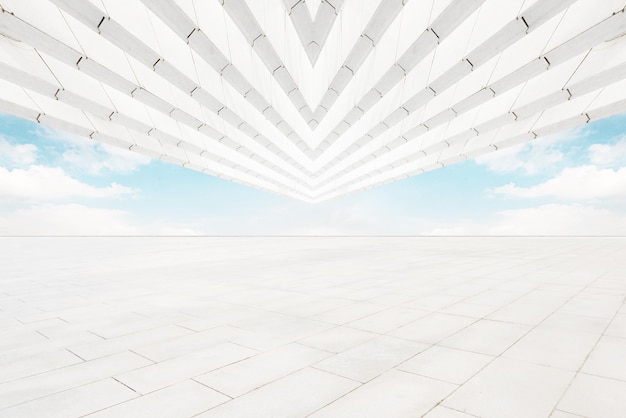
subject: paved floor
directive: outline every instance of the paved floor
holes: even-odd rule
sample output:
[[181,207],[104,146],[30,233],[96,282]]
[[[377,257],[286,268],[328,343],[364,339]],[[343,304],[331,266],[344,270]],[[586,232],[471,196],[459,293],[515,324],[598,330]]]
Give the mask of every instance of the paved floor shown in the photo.
[[421,417],[626,417],[626,239],[605,238],[0,238],[0,417],[72,417],[76,416],[155,417]]

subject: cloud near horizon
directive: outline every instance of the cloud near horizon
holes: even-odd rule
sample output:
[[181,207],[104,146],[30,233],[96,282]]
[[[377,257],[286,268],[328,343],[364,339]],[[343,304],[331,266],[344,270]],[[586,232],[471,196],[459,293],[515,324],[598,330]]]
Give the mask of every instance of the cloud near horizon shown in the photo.
[[623,133],[599,135],[595,127],[590,126],[563,133],[497,152],[447,169],[314,205],[254,192],[237,185],[219,180],[207,182],[200,174],[187,175],[185,169],[167,166],[131,152],[22,121],[24,140],[0,131],[0,235],[417,235],[626,235],[626,138]]

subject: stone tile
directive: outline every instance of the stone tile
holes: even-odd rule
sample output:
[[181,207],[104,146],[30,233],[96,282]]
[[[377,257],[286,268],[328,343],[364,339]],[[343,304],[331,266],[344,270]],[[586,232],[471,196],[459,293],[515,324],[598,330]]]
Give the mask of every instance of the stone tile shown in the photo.
[[312,347],[331,352],[338,353],[377,337],[377,334],[350,328],[346,326],[339,326],[329,330],[316,334],[298,341],[300,343]]
[[316,297],[310,297],[309,300],[304,303],[300,303],[290,304],[279,309],[276,311],[282,313],[299,317],[307,318],[322,314],[326,312],[344,307],[353,303],[353,301],[348,299],[314,296]]
[[578,370],[591,350],[598,340],[598,336],[590,333],[572,331],[539,326],[531,331],[501,355],[505,357],[560,368],[576,371]]
[[466,414],[462,412],[446,407],[439,405],[422,417],[427,418],[473,418],[476,416],[472,415]]
[[527,292],[520,292],[508,291],[496,289],[493,289],[479,294],[466,300],[466,302],[476,304],[489,305],[497,307],[506,306],[523,296]]
[[[624,409],[620,402],[624,331],[625,258],[614,257],[626,251],[626,240],[615,238],[325,238],[148,238],[0,238],[0,381],[0,408],[53,409],[70,393],[79,414],[93,412],[89,393],[102,391],[103,411],[136,416],[140,408],[155,416],[155,409],[171,417],[177,398],[186,404],[179,407],[185,416],[213,409],[238,416],[249,407],[247,415],[300,416],[335,408],[358,411],[360,407],[341,399],[357,399],[377,382],[380,393],[371,393],[371,399],[388,392],[407,393],[421,384],[397,388],[389,377],[403,374],[444,384],[463,382],[487,355],[501,356],[472,377],[458,390],[470,405],[467,410],[444,403],[431,409],[426,416],[466,417],[519,410],[525,416],[608,416],[602,408]],[[563,401],[580,400],[579,409],[547,409],[563,374],[575,370],[593,338],[603,337],[582,368],[594,380]],[[226,397],[190,378],[220,374],[236,388],[259,387],[216,407]],[[125,376],[147,394],[123,403],[106,385],[135,393],[120,382],[111,381],[112,376]],[[356,326],[380,333],[405,332],[421,333],[428,343],[361,330]],[[416,398],[383,404],[398,415]],[[444,319],[456,316],[479,321],[462,329]],[[421,309],[434,314],[404,322]],[[438,345],[427,350],[438,333],[447,335]],[[89,361],[70,364],[72,356],[69,350]],[[41,416],[41,412],[18,413],[12,415]],[[367,388],[348,393],[365,381]],[[316,362],[318,350],[328,357]],[[431,316],[431,328],[421,322]],[[235,356],[241,349],[251,357]],[[295,405],[285,401],[294,393]],[[480,375],[493,376],[480,383]],[[98,337],[90,329],[110,338]],[[398,370],[404,366],[414,374]]]
[[493,360],[491,356],[438,346],[433,346],[396,367],[401,370],[449,382],[457,384],[462,384]]
[[396,338],[381,336],[361,344],[318,363],[313,367],[323,370],[361,382],[365,382],[377,376],[429,347],[424,344],[411,342]]
[[589,356],[581,370],[582,372],[600,376],[610,378],[626,381],[626,339],[613,337],[603,336],[599,341]]
[[19,349],[25,346],[40,344],[46,341],[46,337],[38,333],[34,330],[24,329],[18,329],[16,330],[10,330],[1,334],[0,335],[0,352],[5,352],[14,349],[20,350]]
[[159,317],[151,317],[140,315],[135,318],[123,321],[116,321],[105,326],[95,327],[89,327],[90,331],[106,339],[109,339],[126,335],[132,334],[173,324],[176,322],[180,322],[190,319],[189,315],[181,313],[170,313],[172,314],[163,315]]
[[519,298],[516,302],[519,303],[556,309],[566,302],[569,297],[569,292],[565,293],[566,292],[559,291],[540,289],[535,289]]
[[505,322],[509,322],[530,325],[536,325],[538,324],[552,313],[555,309],[553,306],[535,305],[516,302],[503,307],[487,316],[485,318]]
[[77,356],[66,350],[54,350],[33,355],[11,362],[0,364],[0,383],[3,383],[60,368],[79,363],[83,361]]
[[56,417],[61,418],[82,416],[139,396],[137,393],[113,379],[109,378],[47,396],[9,408],[0,410],[0,417],[14,418],[19,417]]
[[439,312],[444,313],[475,318],[479,319],[485,317],[498,309],[498,308],[491,305],[478,304],[462,301],[446,307],[440,310]]
[[455,385],[396,370],[390,370],[309,416],[317,418],[328,417],[353,417],[358,418],[387,416],[396,418],[421,416],[432,408],[458,387]]
[[283,343],[292,342],[334,327],[331,324],[309,319],[290,316],[271,312],[267,312],[245,320],[239,321],[233,324],[233,327],[250,331],[257,334],[263,334]]
[[436,343],[466,327],[477,320],[474,318],[438,313],[433,313],[392,331],[388,334],[393,336],[432,344]]
[[145,394],[201,375],[208,372],[255,355],[257,351],[230,343],[223,343],[210,348],[154,364],[116,376],[115,378],[141,394]]
[[482,418],[535,417],[547,417],[555,406],[574,375],[573,372],[502,358],[498,358],[466,383],[441,404]]
[[203,331],[220,326],[232,324],[242,320],[257,316],[261,311],[246,307],[240,307],[227,305],[217,308],[213,308],[207,312],[204,312],[202,317],[179,322],[177,324],[188,329],[196,331]]
[[90,418],[121,417],[145,418],[162,417],[191,417],[230,400],[230,398],[194,381],[188,380],[150,393],[99,411],[89,416]]
[[0,409],[15,405],[84,385],[130,370],[138,369],[153,363],[148,360],[133,353],[125,352],[119,354],[70,366],[10,382],[0,385]]
[[583,416],[566,412],[558,410],[555,409],[550,416],[550,418],[586,418]]
[[387,306],[364,302],[357,302],[346,306],[319,314],[312,317],[313,319],[334,324],[341,325],[363,318],[370,315],[387,309]]
[[464,329],[452,336],[441,341],[440,345],[453,348],[496,356],[501,354],[525,334],[531,328],[524,325],[500,322],[488,320],[480,320]]
[[428,315],[430,312],[416,309],[397,307],[393,307],[346,324],[347,326],[367,331],[383,334],[409,323],[421,317]]
[[544,320],[541,324],[542,327],[579,332],[593,333],[598,335],[602,334],[605,329],[610,322],[610,318],[601,318],[582,315],[578,315],[556,312]]
[[298,344],[291,344],[249,358],[196,377],[193,379],[232,397],[237,397],[241,395],[264,385],[308,366],[332,355],[333,354]]
[[609,297],[587,297],[577,296],[569,301],[559,309],[559,312],[580,315],[603,318],[612,318],[622,305],[623,301],[619,297],[617,298],[613,296]]
[[141,343],[133,344],[133,351],[156,362],[160,362],[181,356],[187,355],[197,351],[206,349],[228,342],[235,331],[232,327],[224,326],[220,326],[206,331],[186,333],[176,338],[170,338],[163,341],[147,339]]
[[[174,341],[179,338],[194,332],[174,325],[168,325],[166,326],[152,329],[145,331],[110,339],[70,347],[71,351],[86,360],[90,360],[106,356],[131,349],[148,345],[161,345],[165,341]],[[155,358],[163,359],[163,356],[155,356]]]
[[421,297],[411,302],[405,304],[402,306],[410,307],[416,309],[430,311],[437,311],[455,304],[461,301],[465,297],[457,295],[444,294],[439,292],[425,296]]
[[557,406],[557,409],[563,411],[586,417],[621,418],[625,417],[626,405],[626,382],[583,374],[578,374]]
[[604,334],[608,336],[618,337],[622,338],[626,338],[626,314],[617,314],[611,322],[608,328]]
[[236,418],[249,416],[260,417],[302,417],[310,414],[358,387],[359,383],[351,380],[315,369],[307,368],[290,375],[208,411],[197,417],[204,417]]

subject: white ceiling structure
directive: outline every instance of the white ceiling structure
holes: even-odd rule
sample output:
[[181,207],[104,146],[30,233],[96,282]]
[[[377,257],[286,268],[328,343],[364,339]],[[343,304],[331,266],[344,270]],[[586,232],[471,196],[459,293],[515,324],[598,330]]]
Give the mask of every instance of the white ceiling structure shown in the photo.
[[301,200],[315,202],[394,181],[508,147],[626,111],[626,0],[31,0],[0,0],[0,111],[181,166]]

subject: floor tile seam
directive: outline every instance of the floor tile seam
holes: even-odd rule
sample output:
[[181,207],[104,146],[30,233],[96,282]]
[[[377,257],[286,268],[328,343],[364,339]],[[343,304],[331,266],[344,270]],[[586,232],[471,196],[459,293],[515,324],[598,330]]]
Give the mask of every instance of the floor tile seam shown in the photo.
[[[348,349],[338,352],[330,351],[325,349],[309,345],[306,344],[296,340],[291,343],[292,344],[296,344],[305,347],[318,350],[333,355],[337,355],[350,349],[349,347]],[[377,337],[372,337],[375,338]]]
[[[396,368],[400,365],[409,360],[406,359],[389,367],[378,373],[373,377],[369,379],[364,382],[359,381],[346,376],[341,375],[341,374],[326,370],[315,367],[315,365],[325,360],[321,360],[317,362],[310,366],[310,367],[332,374],[352,380],[360,383],[364,385],[365,384]],[[432,347],[432,345],[424,344],[425,345],[429,345],[425,348],[419,350],[419,352],[409,358],[412,358],[427,350]],[[357,347],[359,346],[354,346]]]
[[[317,368],[312,366],[306,366],[291,372],[269,382],[267,382],[253,389],[234,397],[227,395],[231,399],[221,404],[212,407],[198,414],[194,415],[195,416],[202,414],[211,410],[219,406],[224,405],[243,397],[252,393],[270,384],[286,378],[308,368],[314,369],[320,372],[322,372],[349,380],[359,384],[356,388],[350,391],[351,392],[357,388],[362,386],[363,383],[347,377],[323,370]],[[214,390],[218,392],[218,390],[206,384],[202,383],[202,384],[210,389]],[[194,377],[192,380],[196,381]]]
[[613,338],[620,340],[626,340],[626,336],[615,335],[609,334],[600,334],[604,337],[608,337]]
[[307,418],[315,414],[321,410],[327,407],[345,397],[352,393],[358,389],[364,386],[367,382],[365,383],[343,376],[334,373],[319,369],[315,368],[317,370],[350,380],[358,384],[357,386],[350,390],[344,393],[338,397],[323,405],[305,416]]
[[323,359],[314,362],[308,365],[301,368],[302,369],[310,366],[331,357],[332,355],[336,355],[336,353],[314,347],[311,347],[304,344],[301,344],[296,341],[292,341],[272,348],[268,350],[263,351],[248,347],[247,346],[229,341],[233,344],[256,351],[258,352],[253,355],[219,367],[217,368],[193,377],[192,379],[198,378],[202,376],[236,364],[240,363],[244,361],[250,360],[269,353],[289,345],[295,344],[315,350],[329,354],[329,356]]
[[[452,306],[456,304],[465,302],[466,303],[472,303],[467,301],[468,300],[480,295],[484,294],[490,291],[495,290],[504,283],[507,283],[516,279],[514,278],[505,281],[494,286],[483,290],[474,295],[461,299],[448,305],[442,307],[436,310],[436,312],[440,312],[443,309],[448,309]],[[532,292],[535,289],[531,289],[531,290],[508,302],[507,305],[500,307],[494,311],[489,314],[494,313],[506,306],[510,305],[511,303],[515,302],[520,299]],[[453,288],[454,286],[449,287]],[[484,319],[484,317],[480,319]]]
[[[405,340],[407,340],[407,339],[400,337],[389,335],[388,336],[389,332],[395,331],[397,329],[410,324],[414,321],[410,322],[393,329],[384,332],[380,332],[367,329],[359,328],[352,326],[349,325],[349,323],[341,325],[340,326],[344,328],[347,328],[353,330],[367,332],[371,333],[376,334],[377,337],[381,337],[385,336],[395,338],[401,338]],[[356,321],[351,321],[354,322]]]
[[439,407],[448,409],[470,416],[468,417],[482,418],[482,417],[472,414],[468,412],[459,410],[455,408],[445,405],[441,405],[442,400],[441,402],[440,402],[424,414],[420,416],[422,417],[422,418],[429,414],[432,410],[439,406]]
[[[236,399],[245,395],[262,387],[278,381],[291,375],[301,371],[308,368],[314,368],[320,371],[324,371],[313,366],[325,359],[320,359],[322,360],[317,360],[298,368],[271,380],[265,382],[259,386],[240,394],[236,396],[232,396],[225,393],[223,394],[232,399]],[[248,358],[226,365],[202,374],[191,378],[193,380],[204,385],[205,386],[218,392],[224,393],[213,387],[208,384],[202,382],[198,379],[205,375],[233,365],[252,358],[254,357],[248,357]],[[337,376],[346,378],[343,376],[337,375]],[[334,374],[334,373],[327,372],[327,373]],[[330,358],[331,356],[325,357]]]
[[590,376],[603,379],[621,383],[626,383],[626,380],[619,379],[619,378],[604,376],[592,373],[580,371],[578,375]]
[[[263,313],[268,313],[282,315],[290,319],[303,320],[307,320],[318,323],[326,324],[326,322],[315,319],[314,318],[317,314],[312,317],[301,317],[290,314],[285,313],[274,310],[256,307],[252,307],[248,305],[242,305],[240,306],[245,307],[259,311]],[[227,325],[235,327],[242,329],[246,328],[237,327],[235,324],[242,321],[241,320],[231,324],[225,324]],[[337,308],[340,309],[342,308]]]
[[[21,320],[17,317],[10,317],[13,319],[18,322],[22,325],[29,325],[37,323],[35,322],[40,322],[47,321],[51,319],[59,319],[59,320],[69,324],[69,322],[58,316],[54,316],[49,318],[39,319],[32,321],[23,321]],[[2,312],[2,309],[0,309],[0,312]],[[54,312],[49,312],[52,313]]]
[[579,418],[590,418],[588,417],[571,412],[555,408],[550,415],[550,417],[552,416],[554,412],[562,412],[573,416]]
[[[517,339],[504,350],[502,352],[495,356],[481,368],[473,374],[462,384],[447,396],[438,403],[440,404],[444,402],[452,395],[463,386],[495,361],[500,358],[501,358],[504,353],[531,332],[535,329],[542,323],[550,316],[552,315],[568,302],[573,296],[564,302],[558,307],[549,315],[537,324],[531,327]],[[560,397],[555,404],[555,408],[560,401]],[[484,353],[478,353],[481,354],[486,354]],[[528,292],[529,294],[532,290]]]
[[[56,371],[67,367],[74,366],[80,364],[86,363],[87,361],[69,350],[70,349],[60,350],[63,351],[68,351],[75,356],[76,356],[78,361],[74,363],[68,364],[62,366],[49,369],[42,371],[36,372],[32,374],[26,375],[20,377],[5,381],[0,381],[0,386],[3,385],[12,383],[22,379],[32,378],[43,374]],[[10,363],[12,362],[7,362]]]
[[[140,370],[148,367],[162,364],[169,361],[177,360],[179,361],[186,357],[199,356],[203,352],[207,352],[215,347],[206,347],[186,353],[158,361],[153,360],[145,356],[135,352],[131,350],[127,350],[133,353],[148,360],[154,363],[135,369],[128,371],[130,372]],[[240,359],[228,364],[220,366],[215,369],[208,370],[201,373],[188,378],[195,378],[207,373],[211,372],[216,370],[247,359],[259,354],[263,353],[262,351],[247,347],[240,344],[228,341],[224,341],[215,345],[222,345],[227,343],[248,349],[258,352],[251,356]],[[126,371],[121,374],[127,373]]]
[[461,386],[462,384],[454,382],[425,375],[407,370],[396,367],[397,368],[391,369],[399,372],[406,373],[412,375],[418,376],[432,380],[457,386]]
[[[608,329],[617,315],[620,308],[617,308],[613,316],[604,328],[601,334],[597,338],[595,343],[587,353],[584,359],[580,364],[580,365],[573,375],[565,389],[563,390],[553,408],[553,412],[561,402],[572,385],[577,376],[581,373],[581,371],[587,362],[590,356],[597,346],[602,338],[607,329]],[[568,300],[568,302],[580,293],[589,287],[598,280],[600,280],[605,273],[603,273],[590,283],[574,296]]]
[[193,378],[187,379],[189,380],[197,383],[209,389],[219,393],[229,398],[227,401],[223,402],[224,403],[229,402],[234,399],[236,398],[221,391],[197,379],[203,375],[201,375]]
[[[112,377],[112,379],[133,391],[133,392],[137,393],[138,396],[129,399],[107,406],[96,411],[93,411],[85,415],[82,415],[81,418],[96,414],[106,410],[134,401],[138,400],[144,397],[162,390],[175,386],[184,382],[188,380],[194,380],[192,379],[188,379],[165,386],[145,393],[141,393],[137,391],[123,382],[117,379]],[[197,383],[208,388],[208,386],[204,385],[201,382],[193,381]],[[212,387],[208,389],[214,390]],[[222,394],[226,396],[228,395]]]
[[379,376],[381,375],[379,374],[374,377],[369,379],[364,382],[359,380],[357,380],[351,377],[345,376],[337,372],[332,371],[324,369],[317,367],[317,363],[316,363],[309,366],[308,367],[316,370],[322,372],[335,376],[343,378],[359,384],[361,386],[365,384]]
[[[65,369],[82,365],[88,364],[92,362],[115,356],[126,352],[130,352],[138,355],[137,353],[133,353],[129,350],[128,350],[117,353],[115,353],[104,356],[97,359],[85,361],[67,365],[51,370],[46,371],[35,375],[24,377],[0,384],[0,388],[4,385],[10,383],[14,383],[24,379],[32,378],[38,376],[42,376],[46,374],[57,372]],[[132,369],[124,372],[140,369],[144,367],[151,366],[149,365],[145,366],[142,366],[136,369]],[[83,386],[82,384],[77,386]],[[152,360],[147,359],[151,362]],[[102,380],[101,378],[97,381]],[[112,375],[108,377],[113,377]],[[144,358],[146,357],[140,356]]]
[[[360,320],[368,316],[373,315],[371,314],[366,314],[365,316],[357,317],[359,318],[349,320],[348,322],[340,323],[341,324],[336,323],[319,320],[320,319],[314,321],[319,322],[321,323],[339,326],[347,326],[347,324]],[[379,311],[374,313],[372,314],[375,314],[377,313],[381,311]]]
[[[319,312],[306,316],[302,316],[284,313],[285,312],[275,311],[271,311],[269,312],[273,312],[291,316],[298,319],[306,319],[318,322],[324,322],[326,321],[321,321],[317,319],[314,318],[317,316],[326,314],[336,309],[341,309],[346,307],[350,305],[344,305],[338,308],[331,308],[331,309]],[[365,302],[352,300],[348,300],[351,302],[356,303],[368,303],[370,302]],[[385,310],[389,308],[387,308],[382,309]],[[378,313],[377,311],[373,314]]]
[[[147,360],[151,362],[153,363],[151,364],[143,367],[147,367],[161,362],[163,361],[158,361],[150,358],[136,351],[136,347],[132,347],[134,348],[128,348],[116,353],[109,355],[113,355],[125,352],[127,351]],[[102,357],[99,357],[98,359],[106,357],[106,356]]]
[[[442,405],[447,399],[460,389],[468,382],[477,375],[494,362],[499,357],[491,356],[492,358],[469,377],[461,384],[457,385],[457,387],[451,392],[443,398],[435,405],[423,415],[427,414],[439,405],[447,407],[448,406]],[[477,353],[469,351],[468,352],[476,354],[481,354],[486,355],[483,353]],[[450,346],[445,348],[451,348]],[[461,350],[464,351],[466,350]]]
[[111,376],[106,377],[102,378],[85,383],[70,387],[51,393],[21,402],[4,407],[0,407],[0,412],[3,411],[20,406],[25,405],[29,403],[38,401],[66,392],[79,388],[91,385],[96,383],[103,382],[110,379],[115,381],[130,389],[134,392],[139,394],[138,392],[119,381]]
[[[429,345],[429,348],[436,345],[439,345],[440,342],[464,330],[472,325],[485,320],[484,318],[480,318],[466,317],[469,319],[474,319],[474,321],[470,323],[449,335],[438,340],[436,342],[419,340],[415,340],[404,337],[394,336],[389,336],[392,337],[397,338],[408,341],[417,342],[423,344]],[[420,354],[419,352],[413,356],[405,361],[407,361]],[[432,313],[438,313],[437,311]],[[411,324],[406,324],[409,325]],[[448,347],[451,348],[453,347]]]

